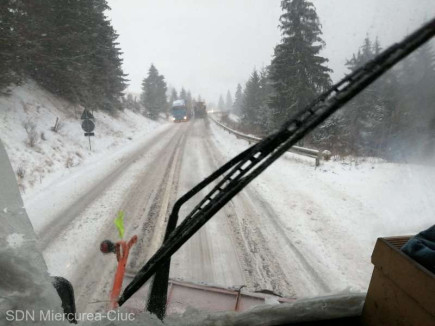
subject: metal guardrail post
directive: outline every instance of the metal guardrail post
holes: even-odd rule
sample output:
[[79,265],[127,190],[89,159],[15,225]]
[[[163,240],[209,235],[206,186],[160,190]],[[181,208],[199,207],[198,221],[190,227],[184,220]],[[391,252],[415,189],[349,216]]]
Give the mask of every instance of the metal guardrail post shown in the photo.
[[315,164],[317,168],[319,165],[320,167],[320,161],[322,157],[322,154],[320,150],[319,151],[317,155]]

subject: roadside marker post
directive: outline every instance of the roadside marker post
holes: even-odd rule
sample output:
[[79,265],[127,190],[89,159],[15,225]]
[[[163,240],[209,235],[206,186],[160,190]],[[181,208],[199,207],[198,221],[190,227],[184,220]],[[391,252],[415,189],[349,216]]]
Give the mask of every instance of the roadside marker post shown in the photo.
[[95,123],[94,121],[95,119],[93,115],[89,110],[85,109],[84,110],[81,116],[81,120],[83,120],[81,126],[84,131],[85,131],[84,135],[88,137],[90,150],[92,150],[91,143],[91,136],[95,136],[94,132],[93,132],[95,128]]

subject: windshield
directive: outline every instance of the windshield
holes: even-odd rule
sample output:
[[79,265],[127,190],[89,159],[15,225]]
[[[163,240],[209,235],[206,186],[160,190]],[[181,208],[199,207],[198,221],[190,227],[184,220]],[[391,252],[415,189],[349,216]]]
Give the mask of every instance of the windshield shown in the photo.
[[[177,200],[231,159],[279,129],[323,92],[435,17],[435,2],[428,0],[375,1],[256,0],[254,4],[243,0],[173,1],[169,3],[110,0],[63,2],[7,1],[0,11],[0,37],[4,40],[0,63],[0,134],[49,274],[69,280],[74,288],[77,311],[94,313],[111,309],[128,284],[167,239],[171,213]],[[225,205],[172,256],[168,276],[166,316],[183,313],[192,307],[205,312],[243,311],[266,304],[284,304],[304,298],[341,294],[358,295],[367,293],[373,270],[371,258],[377,237],[412,236],[434,224],[435,176],[435,44],[433,40],[424,44],[309,133]],[[183,205],[173,226],[180,226],[206,195],[221,181],[220,177]],[[132,311],[144,313],[154,283],[150,280],[124,306]],[[21,231],[4,230],[5,247],[40,252],[36,246],[29,248],[16,235]],[[119,248],[134,237],[123,273],[118,276]],[[114,293],[116,277],[122,282]],[[1,208],[6,220],[7,206]]]

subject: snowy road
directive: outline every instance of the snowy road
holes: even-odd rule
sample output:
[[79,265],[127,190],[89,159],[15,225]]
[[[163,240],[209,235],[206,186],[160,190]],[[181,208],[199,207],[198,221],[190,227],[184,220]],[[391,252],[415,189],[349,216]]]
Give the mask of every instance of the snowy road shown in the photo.
[[[421,202],[419,209],[420,219],[413,219],[409,213],[417,199],[421,197],[420,185],[427,196],[432,196],[434,175],[432,170],[420,167],[415,174],[403,174],[411,167],[399,165],[363,165],[359,168],[331,162],[316,170],[309,164],[292,160],[292,154],[286,154],[231,201],[174,255],[171,265],[171,278],[230,287],[246,286],[249,291],[270,290],[288,297],[304,297],[352,289],[362,292],[366,289],[371,272],[370,256],[376,237],[412,233],[425,227],[431,219],[431,206],[429,202]],[[103,239],[117,240],[117,236],[113,221],[118,210],[126,211],[126,236],[138,235],[140,241],[132,248],[129,269],[138,269],[156,251],[162,240],[169,212],[177,199],[231,157],[249,145],[245,142],[225,133],[215,125],[203,120],[180,124],[172,124],[162,129],[131,154],[119,161],[115,169],[99,182],[85,192],[49,224],[38,232],[44,244],[44,253],[50,273],[67,277],[74,284],[79,311],[93,311],[106,308],[116,263],[113,255],[103,256],[97,248]],[[180,222],[204,194],[200,193],[181,208]],[[412,194],[403,187],[397,187],[397,175],[401,176],[400,182],[414,188]],[[396,201],[391,205],[390,197],[393,192]],[[377,187],[378,193],[372,196],[373,185]],[[398,215],[403,223],[396,223]]]
[[[221,211],[195,235],[177,252],[172,260],[171,277],[185,280],[198,281],[226,286],[244,285],[245,279],[236,249],[237,245],[231,231],[231,226],[228,222],[225,212]],[[210,135],[203,120],[191,122],[192,128],[183,151],[182,166],[178,191],[178,197],[185,193],[216,169],[210,157],[208,146],[210,146],[208,139]],[[194,207],[200,198],[210,189],[205,189],[181,208],[179,224],[183,219]]]
[[[174,155],[187,130],[186,125],[177,125],[151,139],[137,152],[127,159],[112,173],[83,196],[70,207],[72,212],[60,216],[49,226],[55,229],[48,234],[57,234],[49,240],[41,236],[45,245],[44,253],[50,272],[54,275],[62,275],[71,280],[75,289],[79,309],[93,310],[92,303],[107,300],[116,262],[113,255],[103,256],[99,250],[99,243],[106,238],[116,241],[118,237],[113,222],[118,210],[125,211],[126,237],[137,234],[140,239],[131,254],[132,260],[139,259],[143,261],[149,256],[151,248],[156,248],[157,244],[151,244],[151,239],[156,243],[160,241],[159,236],[163,231],[162,218],[165,219],[168,206],[162,209],[162,194],[168,181],[169,172],[174,164]],[[161,228],[154,232],[155,225]],[[139,255],[137,249],[143,249]]]
[[[167,218],[174,201],[224,162],[224,158],[217,147],[207,122],[200,120],[184,124],[175,124],[146,143],[143,147],[121,163],[108,177],[98,183],[39,233],[44,247],[44,254],[51,274],[64,276],[71,280],[75,288],[79,310],[91,311],[103,308],[108,297],[115,267],[114,256],[103,256],[98,249],[98,244],[105,239],[116,240],[117,234],[112,222],[118,210],[124,210],[126,214],[126,236],[137,234],[140,240],[131,253],[129,269],[137,269],[155,252],[162,240]],[[313,293],[330,290],[320,277],[294,248],[284,255],[276,254],[277,248],[292,246],[281,225],[277,224],[275,213],[255,191],[249,188],[223,209],[183,247],[173,257],[171,268],[171,278],[230,287],[245,285],[252,291],[267,289],[288,296],[301,294],[300,288],[313,289]],[[182,208],[180,217],[185,216],[199,198],[195,197]]]
[[[206,224],[204,228],[179,250],[172,261],[171,277],[197,281],[227,286],[235,286],[246,285],[249,291],[270,290],[290,297],[298,295],[330,291],[328,287],[310,265],[292,244],[273,210],[255,189],[249,187],[235,198]],[[209,126],[199,121],[194,124],[193,132],[188,139],[183,158],[183,173],[180,178],[180,195],[204,178],[226,161],[214,140]],[[190,211],[196,201],[194,199],[190,204],[186,205],[184,213]],[[286,251],[285,257],[276,253],[280,251]],[[182,212],[181,216],[187,215]]]

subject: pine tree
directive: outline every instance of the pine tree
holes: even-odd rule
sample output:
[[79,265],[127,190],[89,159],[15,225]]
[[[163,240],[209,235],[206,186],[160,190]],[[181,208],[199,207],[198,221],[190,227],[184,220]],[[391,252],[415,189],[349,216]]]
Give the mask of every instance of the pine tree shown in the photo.
[[[6,32],[6,38],[2,44],[6,44],[10,51],[15,51],[15,55],[9,56],[9,60],[0,60],[8,65],[15,75],[29,76],[39,83],[42,87],[75,103],[90,107],[94,109],[103,109],[112,112],[117,109],[122,109],[120,101],[122,93],[126,86],[126,80],[121,68],[122,61],[120,57],[121,53],[116,42],[117,36],[104,12],[109,9],[106,0],[66,0],[62,1],[50,0],[38,1],[24,0],[8,1],[7,11],[1,11],[0,28]],[[8,34],[14,37],[14,44],[9,44]],[[10,71],[1,76],[8,76]]]
[[188,91],[186,97],[186,106],[189,112],[192,112],[193,110],[193,99],[190,91]]
[[431,43],[429,43],[417,50],[415,54],[414,69],[414,76],[415,84],[413,93],[417,103],[413,114],[415,118],[417,128],[422,128],[426,130],[428,121],[432,119],[435,115],[435,93],[433,89],[435,85],[435,55]]
[[[111,112],[120,108],[119,98],[120,99],[126,86],[126,80],[121,67],[122,63],[121,52],[116,41],[118,36],[111,25],[104,12],[110,9],[106,0],[95,0],[91,2],[84,0],[85,4],[81,4],[82,11],[79,16],[82,20],[81,25],[85,24],[86,28],[86,36],[89,40],[89,45],[83,58],[87,63],[87,74],[85,73],[89,87],[86,89],[84,103],[98,109],[102,109]],[[83,12],[87,11],[88,16]],[[83,20],[86,16],[87,20]]]
[[246,84],[243,98],[242,111],[242,124],[250,128],[252,132],[258,132],[261,124],[261,118],[262,118],[260,113],[261,109],[261,90],[260,77],[257,71],[254,70],[250,78]]
[[134,97],[131,93],[127,93],[127,95],[122,97],[121,100],[121,102],[123,107],[134,111],[138,113],[140,113],[140,111],[141,107],[139,102],[138,101],[135,96]]
[[172,105],[174,101],[176,101],[178,99],[178,95],[176,90],[177,89],[173,88],[171,93],[169,101],[169,105]]
[[223,99],[223,97],[221,94],[218,101],[218,110],[222,112],[225,112],[225,103]]
[[286,120],[309,104],[316,96],[327,88],[331,83],[329,75],[330,69],[325,66],[327,60],[318,54],[324,45],[322,38],[319,20],[313,4],[306,0],[281,0],[281,7],[284,12],[280,18],[280,28],[282,32],[282,42],[275,47],[274,55],[270,69],[270,77],[274,91],[270,102],[272,127],[277,128]]
[[166,112],[167,104],[166,92],[167,90],[166,82],[164,80],[164,75],[159,75],[158,71],[153,64],[152,64],[149,70],[147,78],[145,78],[142,84],[142,90],[141,99],[144,106],[150,118],[156,120],[160,113]]
[[229,90],[228,90],[226,95],[225,108],[226,111],[229,112],[232,110],[233,102],[231,94]]
[[[384,78],[368,87],[352,101],[347,106],[344,113],[344,131],[346,139],[348,139],[348,148],[351,153],[364,156],[380,156],[385,146],[385,136],[384,131],[386,127],[388,111],[392,109],[387,106],[387,98],[384,90],[385,76]],[[376,56],[380,51],[380,47],[377,41],[373,43],[367,36],[363,45],[356,55],[354,54],[352,59],[348,60],[346,64],[352,72]]]
[[23,55],[22,51],[24,50],[21,45],[23,44],[20,39],[20,33],[22,16],[25,14],[20,6],[20,2],[11,0],[5,0],[3,4],[0,7],[0,41],[2,49],[0,52],[0,95],[3,93],[7,93],[6,87],[13,83],[18,84],[21,80],[23,63],[21,59]]
[[[95,54],[92,58],[95,69],[92,73],[93,76],[98,76],[98,80],[102,86],[102,91],[99,95],[101,96],[96,105],[107,111],[112,111],[119,108],[119,98],[121,97],[126,86],[126,79],[121,67],[122,66],[121,51],[117,42],[118,35],[113,28],[103,11],[110,9],[105,0],[94,0],[96,4],[94,5],[95,11],[95,20],[101,23],[96,25],[94,31],[91,35],[99,34],[98,41],[93,43]],[[88,100],[93,98],[96,94],[90,94]],[[98,81],[94,78],[90,82],[94,84]]]
[[86,91],[84,85],[91,85],[87,78],[91,74],[81,72],[90,68],[89,47],[94,40],[90,39],[88,30],[83,30],[83,23],[95,25],[93,12],[95,8],[89,3],[81,3],[81,1],[72,1],[60,2],[52,0],[45,1],[23,1],[24,9],[31,18],[27,23],[23,24],[23,32],[33,51],[26,51],[25,66],[26,73],[46,89],[75,103],[84,104]]
[[434,132],[435,120],[435,94],[433,90],[435,83],[435,55],[433,47],[433,43],[428,43],[419,49],[409,58],[403,61],[401,68],[399,99],[399,108],[394,120],[396,124],[394,129],[393,148],[393,154],[400,154],[398,159],[402,159],[412,157],[426,158],[435,157],[435,136]]
[[186,103],[187,99],[187,93],[185,89],[183,87],[180,92],[180,99],[183,99]]
[[237,88],[235,94],[235,99],[234,101],[232,110],[235,114],[240,115],[242,114],[242,110],[243,98],[243,92],[242,87],[239,83],[237,86]]
[[273,89],[269,75],[269,68],[263,68],[260,73],[259,78],[260,76],[260,98],[258,118],[259,122],[258,123],[260,127],[263,134],[266,134],[272,130],[271,124],[271,112],[269,104],[269,100],[272,95]]
[[311,144],[309,145],[322,149],[326,149],[335,154],[347,154],[350,152],[348,139],[349,135],[345,133],[347,131],[346,126],[345,111],[340,110],[334,114],[325,121],[317,128],[313,131],[309,140]]

